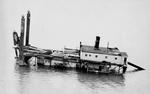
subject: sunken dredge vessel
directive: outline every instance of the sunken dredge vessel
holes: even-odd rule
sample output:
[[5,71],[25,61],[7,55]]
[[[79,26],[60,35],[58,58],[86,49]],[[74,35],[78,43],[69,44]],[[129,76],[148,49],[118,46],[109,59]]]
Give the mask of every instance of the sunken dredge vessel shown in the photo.
[[[20,37],[15,30],[13,33],[14,45],[17,63],[20,66],[47,66],[55,68],[75,68],[80,70],[84,70],[88,72],[108,73],[118,74],[122,74],[126,72],[127,68],[127,63],[128,65],[127,58],[128,56],[126,52],[120,52],[118,48],[103,47],[99,47],[100,37],[98,36],[96,36],[95,46],[84,45],[80,43],[80,47],[81,48],[77,49],[64,48],[64,51],[61,51],[49,49],[41,49],[30,45],[29,42],[30,21],[30,14],[29,10],[27,14],[26,25],[26,32],[25,31],[25,20],[24,16],[22,16],[21,21],[21,30]],[[137,68],[141,68],[140,67],[135,65],[136,64],[128,63],[131,65]],[[25,32],[27,37],[23,37],[25,36]]]

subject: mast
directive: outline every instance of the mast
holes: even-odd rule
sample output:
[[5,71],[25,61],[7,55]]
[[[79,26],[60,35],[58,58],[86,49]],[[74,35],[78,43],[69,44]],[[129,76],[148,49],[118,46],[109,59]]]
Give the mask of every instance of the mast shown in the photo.
[[23,53],[24,39],[24,34],[25,24],[25,20],[24,16],[22,16],[21,21],[21,31],[19,44],[20,48],[19,51],[20,49],[20,55],[19,53],[20,60],[23,60],[24,58]]
[[21,21],[21,28],[20,41],[20,45],[23,46],[24,46],[24,37],[25,25],[25,20],[24,16],[22,16]]
[[28,11],[27,16],[26,29],[26,46],[29,46],[29,37],[30,25],[30,11]]

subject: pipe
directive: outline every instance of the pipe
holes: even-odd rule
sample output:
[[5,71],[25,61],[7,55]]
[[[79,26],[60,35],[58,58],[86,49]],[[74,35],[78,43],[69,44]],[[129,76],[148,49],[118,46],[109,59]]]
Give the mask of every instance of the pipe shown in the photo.
[[99,47],[100,37],[98,36],[96,36],[95,46],[94,47],[95,49],[99,49]]

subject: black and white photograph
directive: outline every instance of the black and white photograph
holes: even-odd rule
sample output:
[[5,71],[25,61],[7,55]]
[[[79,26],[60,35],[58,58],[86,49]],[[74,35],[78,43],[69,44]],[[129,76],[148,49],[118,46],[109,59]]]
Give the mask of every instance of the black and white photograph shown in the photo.
[[149,94],[150,92],[150,0],[0,0],[0,94]]

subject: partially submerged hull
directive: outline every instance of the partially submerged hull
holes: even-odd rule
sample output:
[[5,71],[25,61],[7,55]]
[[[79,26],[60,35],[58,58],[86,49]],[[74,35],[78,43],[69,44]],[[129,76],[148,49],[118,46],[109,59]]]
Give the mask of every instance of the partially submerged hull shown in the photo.
[[[121,74],[125,73],[126,69],[126,67],[122,66],[115,65],[110,63],[104,64],[102,62],[98,64],[96,63],[98,62],[90,62],[80,61],[80,59],[72,61],[72,62],[67,59],[64,60],[64,58],[58,59],[58,56],[57,58],[55,57],[47,59],[47,58],[40,56],[35,57],[31,56],[28,60],[24,59],[25,60],[20,60],[18,56],[17,60],[17,64],[20,66],[34,66],[36,67],[41,66],[45,66],[54,68],[65,69],[73,69],[82,70],[86,72],[104,73],[109,74],[109,73],[112,74]],[[26,58],[25,54],[24,57],[25,58]]]

